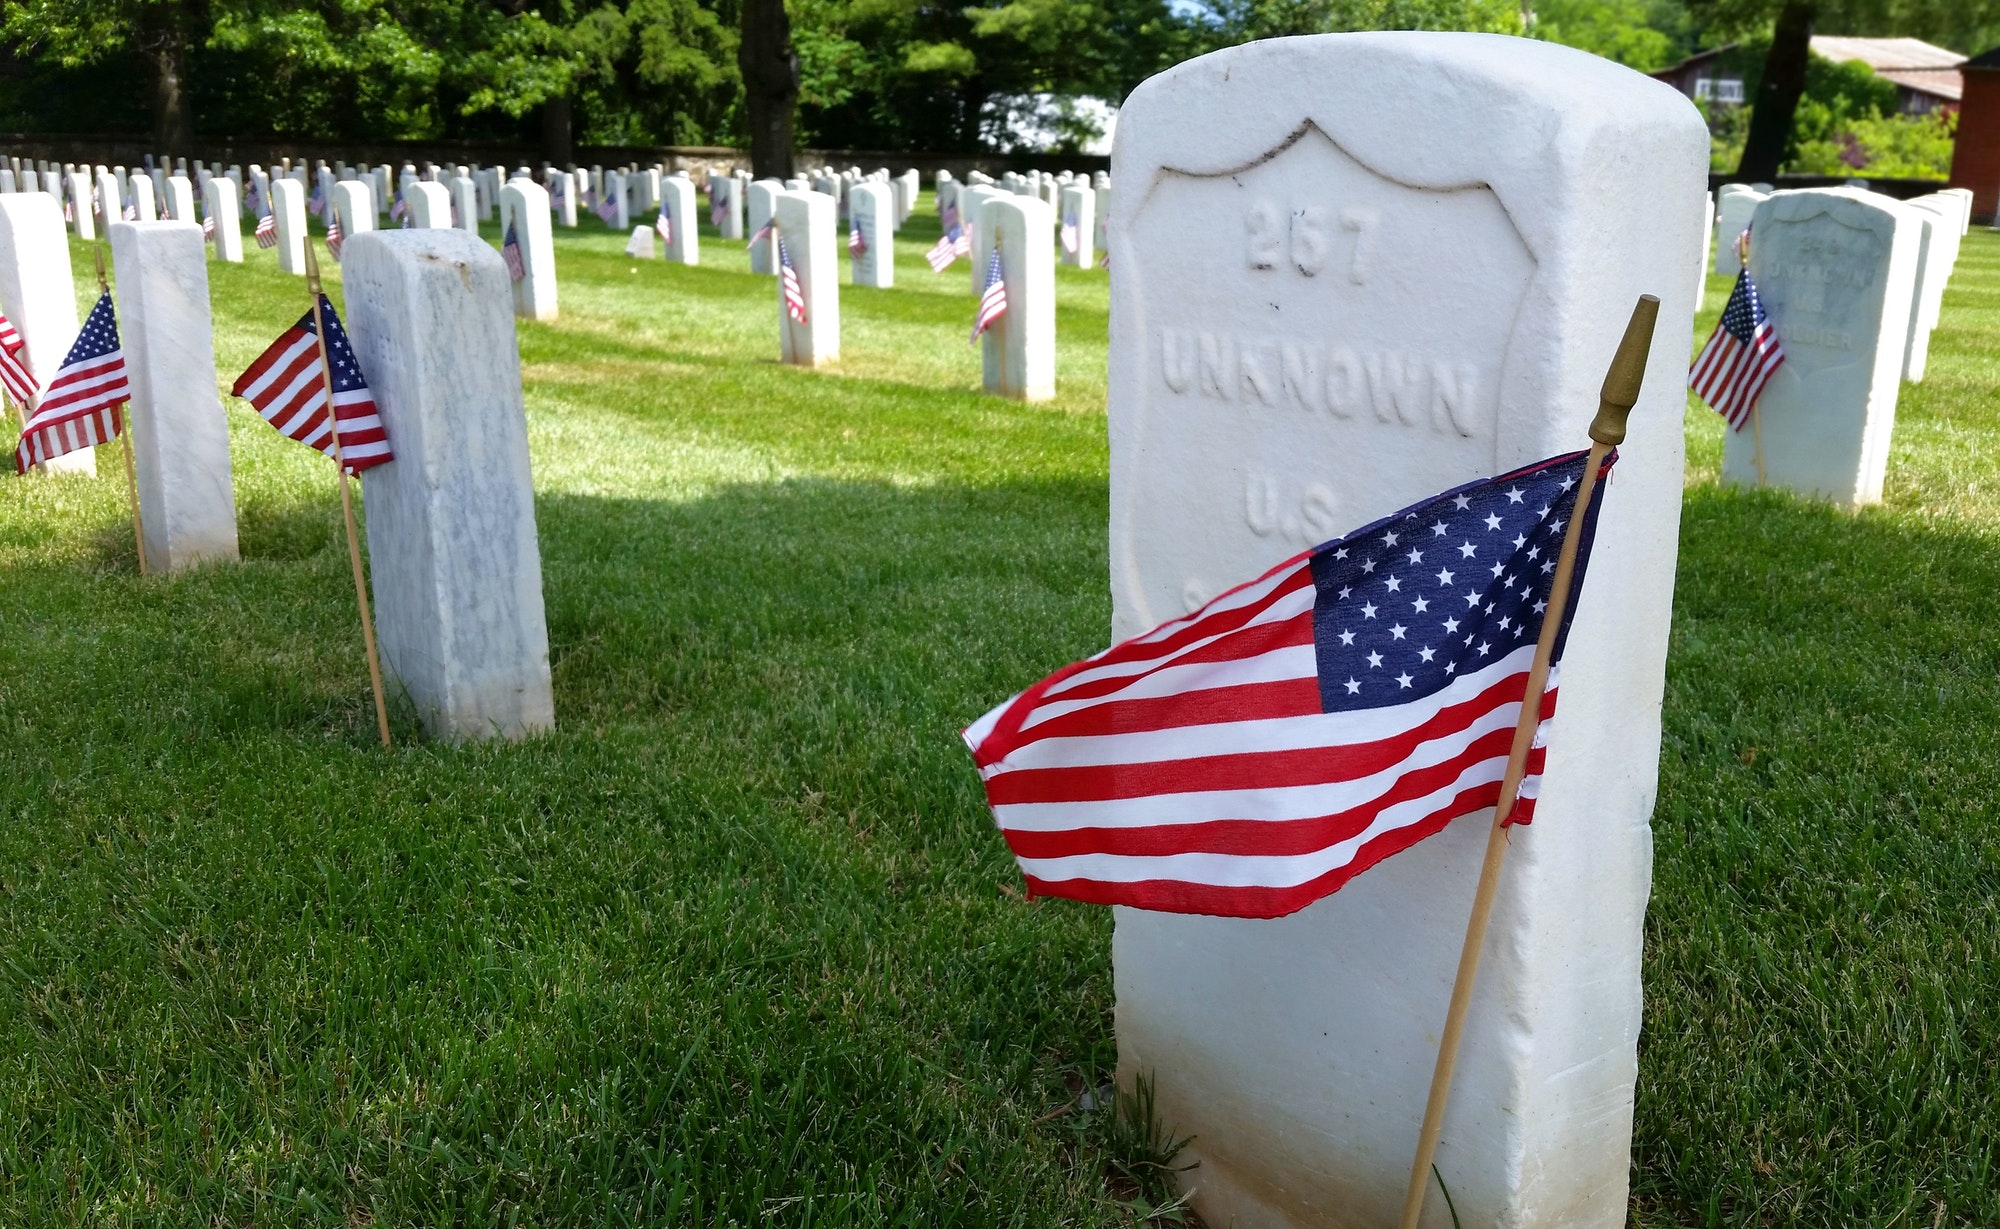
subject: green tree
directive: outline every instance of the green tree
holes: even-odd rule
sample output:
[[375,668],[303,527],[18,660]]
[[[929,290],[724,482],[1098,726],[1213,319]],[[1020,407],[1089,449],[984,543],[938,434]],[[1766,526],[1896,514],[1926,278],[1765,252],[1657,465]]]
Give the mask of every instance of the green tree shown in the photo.
[[1542,0],[1534,6],[1527,32],[1532,37],[1585,50],[1645,72],[1654,72],[1675,62],[1687,49],[1687,22],[1683,6],[1659,0]]

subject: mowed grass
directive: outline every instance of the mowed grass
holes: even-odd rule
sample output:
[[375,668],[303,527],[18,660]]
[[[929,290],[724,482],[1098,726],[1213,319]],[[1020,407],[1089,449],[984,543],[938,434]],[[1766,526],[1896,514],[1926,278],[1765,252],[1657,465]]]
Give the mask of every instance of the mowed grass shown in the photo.
[[[0,1224],[1038,1225],[1126,1223],[1137,1143],[1073,1101],[1106,1081],[1113,1060],[1107,912],[1065,902],[1024,903],[956,730],[1047,669],[1101,647],[1107,625],[1103,274],[1060,272],[1058,402],[1030,408],[981,397],[966,264],[934,277],[919,258],[937,232],[925,208],[898,245],[899,290],[843,289],[843,361],[824,372],[776,364],[776,287],[711,234],[696,270],[633,260],[595,223],[558,235],[563,318],[520,328],[560,729],[520,746],[452,747],[425,741],[399,708],[395,752],[377,750],[330,465],[229,406],[243,564],[137,580],[117,451],[101,449],[99,479],[0,482],[0,1003]],[[1717,489],[1720,420],[1695,409],[1662,767],[1632,1208],[1636,1224],[1985,1224],[2000,1221],[1991,1139],[2000,1108],[1995,727],[2000,698],[2000,477],[2000,241],[1970,237],[1923,387],[1905,390],[1887,506],[1852,517],[1778,495]],[[304,308],[303,288],[254,251],[246,266],[210,265],[222,386]],[[1712,278],[1704,329],[1727,287]]]

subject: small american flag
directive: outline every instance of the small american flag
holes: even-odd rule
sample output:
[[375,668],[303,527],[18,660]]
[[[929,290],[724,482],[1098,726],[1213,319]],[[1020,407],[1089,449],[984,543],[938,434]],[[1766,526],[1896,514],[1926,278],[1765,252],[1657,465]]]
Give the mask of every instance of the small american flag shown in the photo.
[[254,234],[258,247],[267,249],[275,246],[278,241],[274,215],[268,208],[260,214]]
[[851,256],[857,259],[866,254],[869,248],[865,233],[858,216],[852,221],[848,243],[848,249]]
[[[1246,917],[1282,917],[1324,897],[1376,863],[1444,829],[1454,818],[1495,807],[1588,453],[1571,453],[1439,495],[1297,556],[1176,620],[1060,671],[983,716],[965,731],[996,820],[1034,894],[1176,912]],[[1558,628],[1537,731],[1510,824],[1532,821],[1556,706],[1565,627]],[[1600,502],[1594,500],[1580,532],[1565,624],[1583,580]]]
[[514,225],[511,220],[504,235],[501,253],[511,279],[518,282],[525,278],[525,266],[520,245]]
[[130,396],[111,295],[104,293],[95,304],[78,336],[25,425],[16,450],[17,470],[24,474],[33,465],[115,438],[123,427],[120,407]]
[[[328,415],[326,390],[313,311],[309,311],[278,339],[236,380],[231,393],[249,401],[280,433],[333,457],[336,453]],[[348,473],[357,473],[393,459],[382,420],[332,303],[322,294],[319,305],[326,324],[326,350],[332,373],[333,402],[338,420],[341,458]]]
[[767,222],[752,235],[746,244],[746,248],[754,248],[757,244],[769,240],[774,233],[775,222]]
[[343,231],[339,223],[337,209],[328,220],[325,241],[329,254],[336,263],[340,261],[342,247],[344,243]]
[[203,237],[205,242],[213,241],[216,233],[216,224],[214,216],[210,215],[203,219],[202,228]]
[[664,200],[654,226],[665,244],[672,244],[674,227],[670,208]]
[[963,232],[955,226],[945,233],[933,247],[926,252],[926,259],[933,271],[941,273],[953,263],[958,255],[964,254],[960,245],[964,239]]
[[0,314],[0,384],[17,404],[25,408],[31,406],[40,386],[24,363],[25,340],[4,314]]
[[1109,270],[1110,265],[1109,249],[1107,247],[1100,252],[1098,261],[1099,267]]
[[264,211],[266,207],[257,181],[254,178],[248,181],[244,191],[243,206],[246,211],[257,213]]
[[138,220],[138,212],[136,204],[129,200],[121,206],[121,219],[128,221]]
[[613,224],[616,216],[616,203],[608,193],[605,198],[596,205],[595,213],[607,224]]
[[320,215],[326,212],[328,202],[324,184],[322,181],[314,187],[308,202],[307,208],[309,212],[315,215]]
[[1739,431],[1745,425],[1764,387],[1784,360],[1781,342],[1760,300],[1748,268],[1742,270],[1715,330],[1692,364],[1688,382],[1691,389]]
[[727,218],[728,208],[728,199],[725,194],[711,189],[710,195],[711,199],[711,225],[719,229]]
[[1079,232],[1077,217],[1073,214],[1068,214],[1063,218],[1059,233],[1060,241],[1064,251],[1073,256],[1078,250]]
[[1008,311],[1008,303],[1000,253],[996,246],[990,257],[988,274],[970,339],[974,342]]
[[792,319],[802,324],[807,323],[807,309],[798,272],[781,237],[778,244],[783,302]]

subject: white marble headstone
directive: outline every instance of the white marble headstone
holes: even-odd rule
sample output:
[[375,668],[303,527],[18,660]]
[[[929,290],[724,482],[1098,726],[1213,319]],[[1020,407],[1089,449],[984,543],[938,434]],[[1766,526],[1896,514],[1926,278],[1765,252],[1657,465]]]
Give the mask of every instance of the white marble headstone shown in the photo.
[[[745,189],[746,205],[746,229],[750,238],[756,235],[772,222],[777,194],[787,190],[779,180],[755,180]],[[768,241],[751,243],[749,249],[750,265],[753,273],[772,275],[776,273],[776,268],[771,259],[772,246]]]
[[456,228],[366,232],[350,240],[342,266],[348,329],[396,458],[363,474],[374,606],[384,669],[406,690],[429,734],[444,739],[522,738],[554,727],[547,632],[520,369],[508,272],[494,247]]
[[[850,209],[848,242],[852,284],[859,286],[887,288],[894,286],[894,242],[896,205],[895,190],[889,183],[862,183],[850,189]],[[861,236],[861,251],[855,252],[855,234]]]
[[502,201],[509,216],[515,220],[515,234],[521,250],[525,276],[513,284],[513,302],[516,315],[542,321],[554,320],[558,314],[558,289],[552,240],[551,217],[547,190],[528,179],[514,179],[501,190]]
[[234,181],[225,176],[213,175],[203,187],[205,216],[214,222],[213,248],[217,259],[230,263],[241,263],[243,259],[243,241],[239,189]]
[[1764,482],[1852,507],[1881,501],[1914,293],[1922,224],[1920,212],[1890,198],[1856,188],[1780,192],[1760,203],[1756,213],[1748,268],[1784,347],[1785,359],[1764,389],[1754,412],[1762,421],[1725,434],[1722,480],[1747,487],[1759,484],[1757,445],[1760,427]]
[[980,205],[978,238],[972,253],[983,291],[997,244],[1007,298],[1007,311],[981,335],[983,387],[987,393],[1032,402],[1051,400],[1055,394],[1055,309],[1053,208],[1036,196],[993,194]]
[[671,219],[671,238],[664,243],[663,256],[667,262],[693,266],[699,264],[698,208],[694,184],[687,177],[676,175],[665,179],[660,183],[661,205]]
[[[1297,552],[1457,484],[1583,447],[1605,372],[1639,294],[1662,298],[1658,339],[1615,479],[1606,489],[1591,567],[1562,666],[1562,694],[1533,826],[1514,833],[1436,1160],[1465,1226],[1624,1226],[1663,675],[1677,544],[1686,367],[1710,138],[1698,114],[1675,89],[1595,56],[1543,42],[1474,34],[1374,33],[1268,39],[1190,60],[1140,85],[1121,107],[1112,174],[1109,406],[1113,639],[1123,639],[1177,616]],[[1113,956],[1121,1084],[1152,1076],[1161,1124],[1190,1143],[1183,1180],[1211,1226],[1393,1226],[1401,1208],[1491,812],[1466,816],[1290,918],[1257,922],[1115,909]],[[1425,1229],[1454,1223],[1433,1189]]]
[[774,194],[773,205],[777,234],[796,269],[806,306],[806,319],[802,322],[791,318],[784,301],[783,278],[779,277],[777,293],[782,362],[815,367],[838,359],[840,342],[839,253],[845,237],[836,237],[835,200],[824,192],[788,190]]
[[[135,474],[142,512],[143,544],[149,571],[167,572],[210,561],[239,558],[227,421],[217,389],[208,277],[201,230],[189,222],[120,222],[108,227],[118,292],[119,334],[130,386]],[[212,176],[208,190],[235,189],[230,179]]]
[[[21,357],[40,383],[50,380],[79,333],[75,283],[72,274],[68,241],[59,202],[47,192],[27,192],[0,197],[0,309],[21,334],[26,346]],[[51,460],[42,467],[48,473],[95,475],[94,449],[83,448]]]

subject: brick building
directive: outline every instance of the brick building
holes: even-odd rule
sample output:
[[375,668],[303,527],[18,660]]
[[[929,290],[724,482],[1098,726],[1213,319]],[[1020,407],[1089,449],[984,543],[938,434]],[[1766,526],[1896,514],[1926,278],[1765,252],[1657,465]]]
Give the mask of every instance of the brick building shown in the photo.
[[1960,64],[1964,83],[1950,177],[1950,186],[1967,188],[1973,191],[1973,216],[1980,221],[1991,221],[2000,207],[2000,47]]

